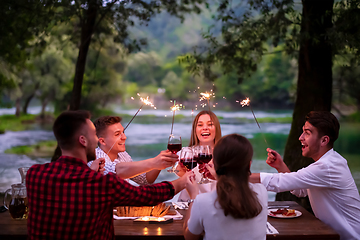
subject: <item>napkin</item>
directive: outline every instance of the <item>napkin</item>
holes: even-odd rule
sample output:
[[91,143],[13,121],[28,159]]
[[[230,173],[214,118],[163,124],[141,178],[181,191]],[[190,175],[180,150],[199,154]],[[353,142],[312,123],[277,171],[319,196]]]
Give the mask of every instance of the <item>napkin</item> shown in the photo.
[[188,203],[186,202],[172,202],[173,205],[175,210],[178,209],[188,209]]
[[[179,213],[179,212],[175,210],[176,214],[177,215],[167,215],[163,216],[163,218],[168,219],[173,218],[173,220],[181,220],[183,217],[183,215]],[[114,214],[113,217],[114,219],[119,220],[135,219],[140,218],[138,217],[120,217]],[[141,217],[145,217],[147,216],[143,216]]]
[[276,228],[274,228],[268,221],[267,223],[267,227],[266,234],[271,234],[269,235],[275,234],[279,234],[279,233]]

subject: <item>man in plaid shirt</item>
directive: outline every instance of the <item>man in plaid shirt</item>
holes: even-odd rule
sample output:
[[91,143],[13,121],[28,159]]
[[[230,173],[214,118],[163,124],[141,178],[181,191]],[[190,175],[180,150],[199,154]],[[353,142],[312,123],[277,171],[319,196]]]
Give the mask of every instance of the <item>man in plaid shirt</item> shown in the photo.
[[193,176],[191,172],[172,182],[164,182],[152,185],[147,185],[136,187],[110,173],[104,176],[98,170],[104,167],[101,159],[98,159],[99,168],[94,171],[89,168],[86,163],[90,160],[95,159],[95,151],[98,141],[94,125],[90,120],[90,114],[85,111],[68,111],[61,114],[56,120],[53,127],[54,134],[62,151],[62,156],[56,161],[51,163],[34,165],[27,171],[26,182],[29,208],[28,223],[28,239],[114,239],[113,214],[113,208],[117,206],[126,205],[140,206],[145,205],[155,205],[171,198],[188,184]]

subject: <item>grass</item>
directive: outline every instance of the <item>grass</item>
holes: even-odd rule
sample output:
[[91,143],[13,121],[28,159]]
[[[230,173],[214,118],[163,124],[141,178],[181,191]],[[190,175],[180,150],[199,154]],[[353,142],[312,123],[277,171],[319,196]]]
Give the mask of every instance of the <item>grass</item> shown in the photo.
[[55,118],[53,113],[46,113],[44,117],[42,118],[41,119],[40,115],[28,114],[22,114],[18,117],[14,115],[0,115],[0,134],[4,134],[7,131],[22,131],[31,129],[35,128],[41,124],[42,128],[46,128],[50,126],[53,122]]
[[24,115],[19,115],[21,116],[17,117],[14,115],[4,115],[0,116],[0,134],[5,132],[6,131],[21,131],[25,130],[29,128],[29,125],[34,124],[36,121],[36,115],[28,114]]
[[12,154],[17,154],[30,156],[35,157],[50,157],[52,156],[57,145],[57,143],[54,139],[49,141],[43,141],[39,142],[36,144],[28,146],[18,146],[5,150],[5,153]]

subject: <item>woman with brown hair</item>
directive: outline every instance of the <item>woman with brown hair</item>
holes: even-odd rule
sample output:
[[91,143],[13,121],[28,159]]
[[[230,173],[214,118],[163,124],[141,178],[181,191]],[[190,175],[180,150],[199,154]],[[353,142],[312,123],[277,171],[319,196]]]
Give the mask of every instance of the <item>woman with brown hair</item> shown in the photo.
[[[203,239],[266,239],[267,205],[267,192],[265,188],[262,184],[255,184],[249,183],[250,169],[253,153],[253,149],[250,142],[243,136],[236,134],[233,134],[222,137],[215,145],[213,153],[213,167],[211,163],[207,167],[211,173],[217,180],[216,191],[211,192],[198,195],[196,187],[188,189],[191,199],[197,198],[190,205],[184,223],[184,236],[186,240],[199,239],[202,233],[205,233]],[[198,184],[192,183],[196,186]]]
[[197,114],[192,124],[192,128],[190,140],[189,145],[189,147],[200,145],[209,145],[213,148],[215,144],[221,137],[221,129],[219,121],[216,115],[211,111],[203,110]]
[[[203,110],[196,115],[192,124],[192,128],[190,140],[188,147],[209,145],[213,149],[215,144],[221,137],[221,129],[219,121],[216,115],[211,111]],[[215,189],[216,185],[216,181],[210,179],[208,184],[199,184],[199,193],[209,192]],[[195,174],[197,183],[199,182],[202,176],[202,170],[203,166],[198,166],[193,169]],[[182,190],[178,198],[178,201],[188,201],[190,198],[186,190]],[[180,162],[177,168],[178,172],[177,175],[181,177],[185,173],[186,169]]]

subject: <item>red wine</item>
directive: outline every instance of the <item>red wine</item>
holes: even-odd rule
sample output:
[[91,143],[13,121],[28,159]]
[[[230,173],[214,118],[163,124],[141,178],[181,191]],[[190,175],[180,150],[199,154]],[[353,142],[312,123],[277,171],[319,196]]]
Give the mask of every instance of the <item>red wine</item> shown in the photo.
[[200,153],[202,154],[199,154],[197,158],[197,162],[200,164],[204,164],[209,162],[212,158],[212,154],[206,154]]
[[179,151],[181,150],[182,146],[182,144],[180,143],[176,143],[178,144],[168,144],[167,149],[171,151],[171,152],[175,154]]
[[190,170],[196,167],[197,165],[197,164],[196,160],[190,159],[180,159],[180,162],[189,170]]
[[13,219],[27,219],[28,211],[28,204],[26,196],[25,198],[13,198],[10,203],[9,206],[9,210],[10,214]]

